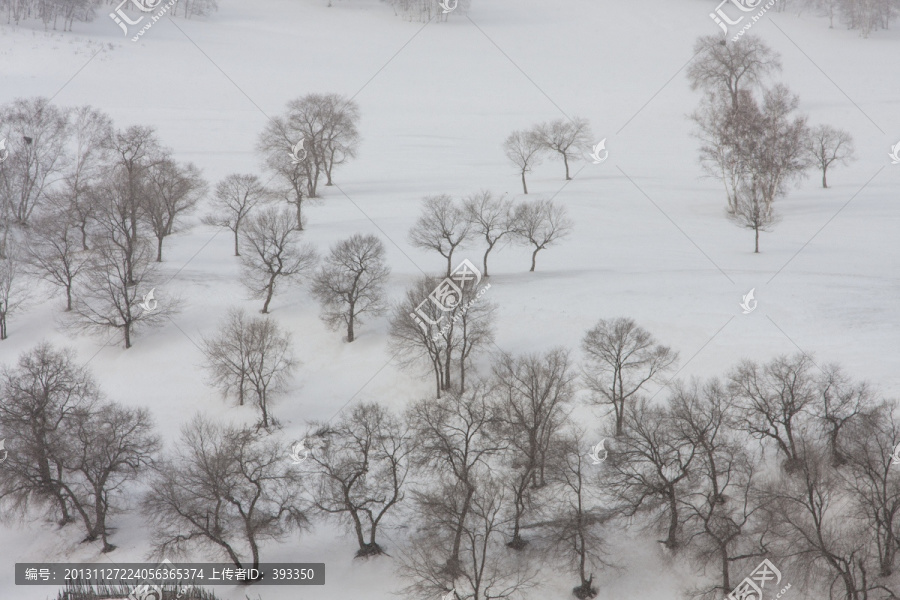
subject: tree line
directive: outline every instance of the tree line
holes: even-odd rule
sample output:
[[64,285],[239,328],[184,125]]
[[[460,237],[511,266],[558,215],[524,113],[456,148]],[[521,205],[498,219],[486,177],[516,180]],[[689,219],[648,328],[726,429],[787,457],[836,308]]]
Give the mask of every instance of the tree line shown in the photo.
[[[659,542],[660,551],[696,564],[699,572],[687,594],[705,600],[725,596],[765,557],[807,592],[848,600],[894,597],[900,534],[900,482],[891,471],[900,432],[894,414],[897,403],[833,364],[820,365],[807,354],[741,361],[720,377],[674,381],[679,354],[629,318],[601,319],[582,336],[580,365],[565,347],[514,354],[491,350],[488,362],[447,386],[442,395],[426,394],[400,408],[378,401],[358,402],[329,422],[308,422],[300,461],[277,422],[227,426],[199,414],[183,426],[177,443],[163,452],[147,411],[105,399],[87,369],[76,364],[72,352],[41,343],[0,373],[0,435],[7,437],[8,460],[0,466],[0,505],[5,516],[42,513],[64,524],[79,522],[87,542],[101,541],[103,551],[111,551],[112,520],[136,501],[151,530],[155,554],[220,557],[240,567],[257,566],[266,543],[284,541],[323,521],[333,521],[349,533],[357,558],[390,554],[409,597],[520,598],[537,583],[541,565],[569,574],[576,598],[593,598],[621,564],[609,541],[627,526]],[[288,339],[264,317],[231,314],[220,338],[205,343],[209,370],[231,395],[262,402],[295,366]],[[247,369],[223,374],[212,363],[248,344],[275,360],[247,360]],[[410,531],[397,541],[389,534],[402,522]]]

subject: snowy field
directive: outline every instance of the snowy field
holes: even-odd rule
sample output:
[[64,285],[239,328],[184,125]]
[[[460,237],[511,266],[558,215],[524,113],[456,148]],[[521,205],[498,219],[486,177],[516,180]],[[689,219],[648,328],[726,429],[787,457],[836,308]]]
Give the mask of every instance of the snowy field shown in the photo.
[[[630,317],[680,354],[677,379],[722,375],[744,357],[761,361],[801,351],[824,363],[839,362],[852,377],[869,381],[888,397],[900,396],[897,301],[900,296],[900,169],[887,155],[900,136],[900,27],[876,31],[867,39],[812,12],[768,12],[751,31],[782,56],[783,72],[772,77],[797,93],[810,124],[828,124],[852,132],[858,160],[829,172],[829,188],[822,189],[815,171],[777,204],[781,219],[753,253],[753,233],[725,219],[722,183],[703,175],[689,117],[701,99],[684,74],[698,36],[716,34],[711,0],[564,0],[473,0],[469,11],[427,25],[402,19],[379,0],[222,1],[209,17],[163,19],[134,44],[100,11],[93,23],[76,23],[72,33],[44,32],[38,22],[0,28],[0,105],[19,97],[46,96],[59,106],[91,105],[110,114],[116,126],[151,125],[177,161],[193,161],[213,184],[232,172],[263,174],[255,145],[270,116],[281,114],[288,100],[314,91],[352,96],[361,109],[359,157],[335,170],[335,180],[306,211],[304,238],[324,254],[330,245],[354,233],[375,234],[385,243],[391,273],[386,292],[393,301],[422,273],[442,273],[442,258],[413,247],[406,238],[425,195],[444,194],[460,197],[483,189],[521,199],[520,176],[504,155],[502,141],[514,130],[561,117],[586,117],[597,143],[605,137],[610,158],[601,164],[579,160],[566,183],[561,161],[548,158],[528,176],[529,198],[544,197],[565,206],[575,226],[570,237],[538,255],[536,272],[529,272],[530,250],[511,244],[492,253],[489,300],[497,305],[496,347],[515,354],[567,347],[579,363],[581,338],[600,318]],[[192,227],[167,239],[161,291],[184,298],[182,309],[161,327],[136,333],[133,347],[59,328],[64,302],[57,289],[42,290],[9,323],[9,338],[0,343],[0,364],[9,365],[40,341],[72,347],[112,400],[149,408],[165,445],[176,441],[180,427],[198,412],[234,424],[253,422],[255,411],[223,400],[201,369],[200,339],[212,334],[230,306],[255,314],[261,304],[244,290],[229,231],[200,223],[203,206],[188,219]],[[427,370],[405,369],[391,360],[388,314],[360,325],[352,345],[326,327],[307,285],[281,289],[272,302],[271,317],[292,333],[299,365],[286,393],[270,404],[288,438],[302,435],[308,420],[326,421],[355,401],[378,400],[398,410],[433,392],[433,379]],[[355,539],[338,526],[317,520],[314,530],[262,547],[265,562],[325,562],[326,586],[214,588],[227,599],[388,600],[402,587],[392,556],[354,561]],[[43,600],[55,589],[14,586],[12,562],[146,562],[149,532],[137,510],[113,518],[115,551],[104,555],[97,544],[83,544],[77,526],[60,530],[41,516],[0,524],[0,599]],[[670,600],[693,584],[697,568],[661,553],[652,536],[617,526],[607,534],[608,560],[621,568],[595,572],[601,599],[633,597]],[[572,578],[549,566],[523,598],[571,598]],[[580,406],[576,411],[593,440],[602,428],[598,410]],[[409,531],[389,519],[381,540],[389,552]],[[454,256],[480,265],[483,248],[476,242]],[[754,287],[759,309],[744,315],[739,302]],[[474,368],[489,372],[490,354],[484,354]],[[653,396],[662,384],[650,383],[646,392]]]

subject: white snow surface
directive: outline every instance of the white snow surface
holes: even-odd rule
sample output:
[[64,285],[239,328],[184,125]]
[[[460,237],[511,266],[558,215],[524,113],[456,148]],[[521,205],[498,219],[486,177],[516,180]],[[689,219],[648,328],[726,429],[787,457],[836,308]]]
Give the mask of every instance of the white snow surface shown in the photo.
[[[681,353],[679,378],[719,376],[743,357],[763,360],[802,349],[821,363],[834,361],[893,396],[898,396],[900,165],[891,165],[887,153],[900,136],[900,25],[864,38],[813,15],[769,12],[751,30],[782,54],[782,80],[798,94],[811,123],[828,123],[853,133],[858,161],[829,173],[830,189],[822,189],[815,172],[777,205],[783,221],[761,238],[761,254],[752,254],[752,231],[739,229],[725,218],[722,185],[702,175],[688,116],[700,100],[683,75],[697,37],[719,31],[708,16],[715,2],[682,0],[473,0],[470,12],[428,25],[404,21],[379,0],[314,0],[220,0],[220,10],[207,18],[162,20],[133,44],[100,9],[94,23],[76,23],[74,33],[43,32],[38,24],[0,27],[0,102],[41,94],[64,106],[90,104],[111,114],[117,126],[152,125],[177,159],[194,161],[213,184],[230,172],[262,172],[253,146],[269,115],[279,114],[288,100],[313,91],[353,95],[362,110],[360,157],[335,171],[337,187],[322,187],[322,201],[308,209],[309,229],[302,235],[324,253],[331,244],[355,232],[378,234],[387,244],[394,299],[422,272],[440,272],[441,260],[411,247],[405,239],[424,195],[447,193],[458,197],[483,188],[520,197],[519,177],[502,153],[501,142],[511,131],[565,115],[589,118],[597,142],[606,137],[609,159],[601,165],[577,162],[566,186],[561,162],[548,160],[529,177],[530,197],[556,197],[576,222],[566,242],[539,254],[536,273],[528,273],[529,250],[511,245],[492,254],[489,300],[498,304],[497,347],[518,353],[565,345],[579,355],[580,337],[600,318],[629,316]],[[161,292],[182,295],[185,309],[164,327],[137,334],[132,348],[58,330],[63,302],[56,290],[40,291],[26,311],[10,318],[8,339],[0,344],[0,363],[7,364],[41,340],[72,346],[112,399],[150,409],[167,444],[196,412],[233,422],[252,422],[255,414],[226,404],[204,378],[197,341],[212,332],[230,305],[259,310],[241,286],[230,232],[198,224],[166,241],[164,271],[172,279]],[[397,409],[431,392],[431,376],[401,370],[389,361],[386,316],[360,326],[358,341],[348,345],[318,319],[318,306],[303,286],[284,290],[273,300],[272,317],[292,332],[301,366],[289,392],[270,407],[291,435],[300,435],[309,419],[328,419],[348,403],[377,398]],[[401,586],[391,557],[354,561],[355,543],[335,525],[319,524],[314,531],[263,548],[265,562],[326,562],[326,586],[214,588],[223,598],[388,600]],[[134,511],[113,517],[115,552],[100,555],[97,544],[81,544],[77,526],[61,530],[41,519],[0,527],[0,600],[38,600],[56,593],[51,587],[14,587],[12,562],[145,562],[148,532]],[[623,568],[596,574],[601,599],[630,597],[670,600],[695,581],[694,568],[666,559],[650,539],[626,529],[610,533],[611,560]],[[569,598],[573,580],[547,562],[534,598]],[[738,302],[754,287],[759,309],[744,316]],[[390,553],[405,533],[395,521],[385,532]],[[476,244],[458,254],[479,264],[483,248]],[[584,425],[600,430],[600,417],[586,409]]]

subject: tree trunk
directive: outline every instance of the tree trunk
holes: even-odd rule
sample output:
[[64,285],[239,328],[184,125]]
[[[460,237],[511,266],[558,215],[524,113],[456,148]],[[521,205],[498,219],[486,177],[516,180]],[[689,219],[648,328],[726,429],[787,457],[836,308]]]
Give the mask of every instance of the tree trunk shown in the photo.
[[131,347],[131,326],[130,322],[126,322],[123,329],[124,329],[125,348],[128,349]]
[[274,293],[274,275],[267,286],[267,294],[265,300],[264,305],[261,311],[262,314],[268,314],[268,308]]
[[157,253],[156,262],[162,262],[162,256],[163,238],[164,237],[160,236],[156,239],[158,240],[157,249]]
[[355,317],[354,310],[355,308],[353,303],[351,303],[349,308],[349,312],[347,334],[347,339],[348,343],[353,342],[355,338],[354,333],[354,325]]
[[536,263],[536,257],[537,253],[541,250],[538,247],[532,254],[530,272],[534,272],[535,271]]
[[66,291],[67,301],[66,312],[72,311],[72,286],[71,281],[66,286]]
[[491,251],[493,247],[493,244],[489,244],[487,249],[483,257],[483,277],[488,277],[488,256]]
[[234,236],[234,256],[238,257],[240,256],[239,249],[239,238],[238,231],[237,227],[233,230]]
[[566,154],[564,152],[563,154],[563,158],[564,160],[566,177],[565,177],[567,181],[571,180],[570,174],[569,167]]
[[827,188],[827,181],[826,177],[827,169],[823,168],[822,179],[822,186],[823,188]]
[[528,194],[527,186],[525,178],[525,171],[523,170],[521,174],[521,178],[523,187],[524,194]]
[[754,253],[759,253],[759,229],[757,226],[755,229],[754,227],[755,235],[755,249]]

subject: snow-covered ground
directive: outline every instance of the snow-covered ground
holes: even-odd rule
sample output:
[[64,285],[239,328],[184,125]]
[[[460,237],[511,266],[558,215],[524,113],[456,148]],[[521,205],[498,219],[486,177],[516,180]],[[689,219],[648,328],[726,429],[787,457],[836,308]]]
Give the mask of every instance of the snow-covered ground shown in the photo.
[[[510,245],[492,255],[490,300],[499,306],[496,344],[507,351],[529,351],[561,346],[577,349],[584,332],[600,318],[629,316],[681,353],[679,378],[721,374],[741,358],[765,359],[802,349],[897,397],[900,392],[897,303],[900,292],[900,165],[891,165],[887,153],[900,137],[900,26],[865,38],[809,14],[768,13],[752,30],[781,54],[784,70],[778,78],[795,90],[811,123],[828,123],[853,133],[858,161],[829,173],[830,189],[822,189],[815,173],[778,205],[782,221],[761,239],[761,254],[752,254],[752,234],[724,218],[722,185],[702,176],[688,115],[700,100],[683,75],[696,37],[718,31],[708,16],[714,2],[659,0],[474,0],[469,14],[426,26],[401,20],[379,0],[315,0],[220,0],[220,10],[207,19],[161,21],[134,44],[103,13],[67,34],[0,26],[0,103],[27,96],[47,96],[60,106],[90,104],[112,115],[117,126],[152,125],[177,159],[194,161],[213,183],[231,172],[261,172],[254,145],[269,116],[280,113],[289,99],[316,91],[354,96],[362,112],[360,156],[336,172],[338,188],[322,187],[322,201],[309,209],[305,238],[321,250],[354,232],[377,234],[387,245],[394,299],[422,272],[440,271],[443,263],[405,241],[424,195],[446,193],[457,197],[481,189],[520,194],[519,178],[500,145],[510,131],[565,115],[589,118],[597,141],[607,137],[608,161],[576,163],[574,180],[564,185],[562,163],[549,159],[529,177],[529,190],[565,204],[576,224],[571,238],[539,255],[537,272],[528,273],[529,251]],[[173,440],[181,424],[198,412],[236,421],[255,416],[226,404],[204,378],[197,344],[234,304],[258,310],[241,286],[229,232],[199,224],[167,241],[167,287],[187,300],[172,324],[140,334],[131,349],[58,330],[61,298],[40,299],[9,321],[9,339],[0,344],[0,363],[9,364],[41,339],[70,346],[91,369],[109,397],[151,410],[165,440]],[[379,399],[398,408],[431,390],[431,381],[389,363],[386,316],[364,324],[352,345],[320,323],[318,306],[302,286],[275,296],[272,315],[292,332],[301,364],[290,392],[271,407],[289,433],[302,431],[306,420],[329,418],[350,400]],[[354,541],[322,524],[312,533],[264,549],[264,560],[326,562],[328,583],[322,587],[215,590],[225,597],[388,600],[399,586],[390,558],[353,562]],[[0,528],[0,599],[44,599],[49,588],[14,588],[12,562],[143,562],[148,534],[136,512],[115,518],[117,551],[103,556],[96,545],[81,545],[76,527],[61,533],[43,520]],[[691,569],[662,561],[652,544],[624,532],[610,541],[614,560],[626,568],[598,575],[602,599],[628,597],[669,600],[690,581]],[[549,571],[531,598],[567,598],[571,579]],[[744,316],[738,302],[754,287],[759,309]],[[460,253],[480,265],[481,245]]]

